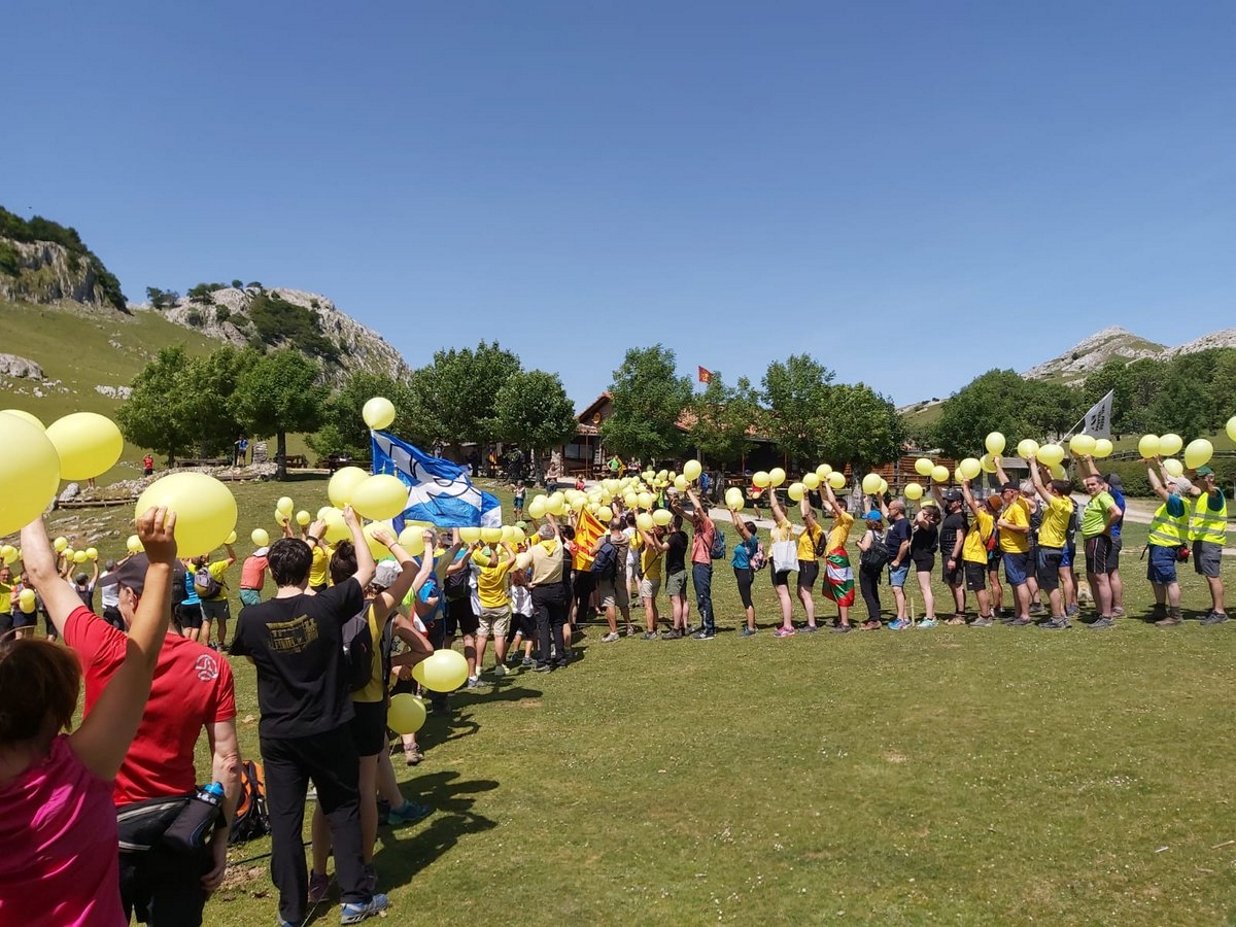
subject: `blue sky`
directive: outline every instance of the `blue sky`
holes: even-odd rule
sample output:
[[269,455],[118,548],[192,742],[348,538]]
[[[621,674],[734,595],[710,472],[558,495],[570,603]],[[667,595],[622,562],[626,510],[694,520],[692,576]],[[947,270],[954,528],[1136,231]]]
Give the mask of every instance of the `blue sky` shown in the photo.
[[529,366],[558,371],[579,406],[605,387],[627,347],[663,342],[676,350],[683,373],[701,365],[758,381],[769,361],[806,350],[835,368],[841,381],[864,380],[901,403],[950,392],[992,365],[1024,369],[1110,323],[1174,344],[1233,323],[1236,119],[1236,5],[1090,2],[993,3],[467,2],[52,2],[8,2],[0,80],[7,96],[0,136],[0,204],[73,224],[137,299],[149,284],[183,291],[198,281],[243,279],[322,292],[388,338],[418,367],[439,347],[497,338]]

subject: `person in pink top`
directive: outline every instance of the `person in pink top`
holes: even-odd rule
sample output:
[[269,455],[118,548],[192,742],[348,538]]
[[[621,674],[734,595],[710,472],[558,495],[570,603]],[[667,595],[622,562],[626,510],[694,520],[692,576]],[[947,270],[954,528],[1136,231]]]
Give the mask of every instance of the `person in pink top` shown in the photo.
[[251,606],[259,604],[261,600],[261,592],[265,582],[268,565],[267,555],[270,547],[260,547],[242,562],[239,595],[243,606]]
[[81,667],[73,651],[41,640],[6,640],[0,644],[0,844],[0,924],[54,924],[58,927],[123,927],[127,924],[119,892],[117,824],[112,800],[113,782],[140,722],[150,688],[156,661],[170,621],[172,566],[175,559],[175,515],[162,508],[149,510],[137,521],[137,532],[151,561],[140,600],[135,602],[128,652],[88,717],[72,734],[62,733],[71,721],[81,686]]
[[701,628],[693,637],[697,640],[711,640],[715,638],[716,630],[711,594],[712,567],[712,549],[717,530],[707,508],[693,488],[686,490],[692,505],[692,512],[685,513],[679,499],[674,502],[674,512],[691,519],[694,531],[691,550],[692,579],[701,621]]

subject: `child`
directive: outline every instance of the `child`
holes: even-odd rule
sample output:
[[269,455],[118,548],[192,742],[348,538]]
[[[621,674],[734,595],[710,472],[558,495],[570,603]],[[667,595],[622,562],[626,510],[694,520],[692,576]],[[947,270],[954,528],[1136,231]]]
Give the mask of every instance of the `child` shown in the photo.
[[526,496],[526,488],[524,483],[521,479],[516,485],[513,501],[514,514],[516,521],[522,520],[524,516],[524,512]]
[[519,664],[522,668],[531,669],[534,664],[532,657],[533,641],[535,637],[535,626],[531,594],[529,586],[530,570],[526,568],[520,569],[517,565],[510,573],[511,585],[510,590],[511,606],[515,631],[510,644],[510,660],[513,666],[518,656],[519,648],[523,646],[523,655]]

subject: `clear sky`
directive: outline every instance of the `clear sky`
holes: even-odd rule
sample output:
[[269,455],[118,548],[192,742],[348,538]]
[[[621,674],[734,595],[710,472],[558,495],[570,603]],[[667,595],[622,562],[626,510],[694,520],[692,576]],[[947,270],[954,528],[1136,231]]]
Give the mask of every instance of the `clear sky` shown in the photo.
[[626,347],[664,342],[687,374],[698,364],[758,381],[769,361],[806,350],[835,368],[841,381],[864,380],[901,403],[948,393],[992,365],[1024,369],[1110,323],[1171,344],[1235,323],[1236,4],[1140,2],[642,2],[424,2],[8,0],[1,22],[0,204],[74,225],[138,300],[149,284],[183,291],[198,281],[241,279],[322,292],[422,365],[436,348],[497,338],[531,366],[558,371],[580,407],[606,386]]

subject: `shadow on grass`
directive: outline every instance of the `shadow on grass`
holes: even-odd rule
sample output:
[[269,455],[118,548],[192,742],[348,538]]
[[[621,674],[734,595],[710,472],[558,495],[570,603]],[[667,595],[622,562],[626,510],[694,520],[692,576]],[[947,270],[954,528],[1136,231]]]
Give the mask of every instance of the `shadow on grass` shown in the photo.
[[403,786],[413,800],[426,803],[434,809],[430,817],[420,823],[400,828],[382,828],[380,832],[382,847],[373,857],[381,885],[390,887],[405,884],[414,872],[430,864],[454,847],[465,834],[481,833],[495,828],[498,823],[473,811],[477,794],[498,789],[499,782],[489,779],[459,781],[459,772],[443,771],[418,777]]

